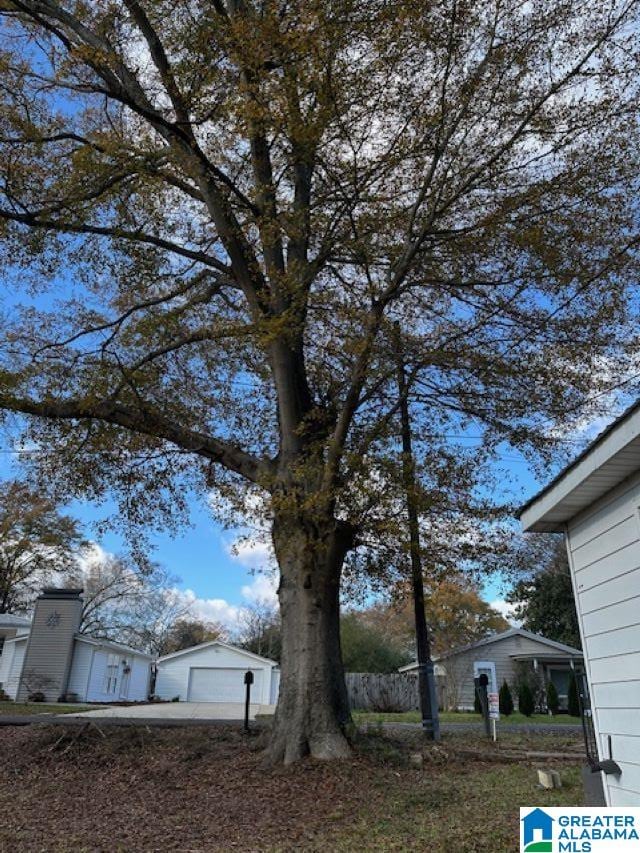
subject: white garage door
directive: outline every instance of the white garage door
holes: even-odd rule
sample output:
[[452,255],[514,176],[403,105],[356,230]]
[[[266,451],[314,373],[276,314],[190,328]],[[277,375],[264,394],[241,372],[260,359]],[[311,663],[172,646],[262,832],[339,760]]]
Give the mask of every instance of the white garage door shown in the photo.
[[[245,691],[244,676],[247,669],[213,668],[199,668],[191,667],[190,672],[188,701],[199,702],[245,702]],[[257,703],[261,702],[263,670],[253,670],[254,682],[251,686],[251,701]]]

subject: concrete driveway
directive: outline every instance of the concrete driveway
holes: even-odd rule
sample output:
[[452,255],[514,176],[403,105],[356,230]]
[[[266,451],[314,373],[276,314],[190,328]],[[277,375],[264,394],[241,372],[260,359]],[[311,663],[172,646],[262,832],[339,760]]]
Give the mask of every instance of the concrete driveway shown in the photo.
[[[107,718],[125,718],[133,721],[137,719],[146,721],[151,720],[244,720],[244,703],[205,703],[183,702],[168,702],[123,706],[112,706],[66,715],[72,717],[79,717],[88,719]],[[276,707],[256,704],[251,704],[250,709],[250,719],[255,719],[256,714],[272,714]]]

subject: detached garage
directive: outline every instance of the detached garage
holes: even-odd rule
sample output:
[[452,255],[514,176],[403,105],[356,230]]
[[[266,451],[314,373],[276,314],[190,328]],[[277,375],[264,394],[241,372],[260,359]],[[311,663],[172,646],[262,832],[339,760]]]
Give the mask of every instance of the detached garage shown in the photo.
[[178,697],[180,701],[222,703],[243,703],[245,698],[244,676],[249,669],[255,677],[251,689],[251,703],[265,706],[276,705],[279,685],[279,668],[277,662],[262,657],[220,641],[212,641],[158,658],[155,693],[158,698],[169,700]]

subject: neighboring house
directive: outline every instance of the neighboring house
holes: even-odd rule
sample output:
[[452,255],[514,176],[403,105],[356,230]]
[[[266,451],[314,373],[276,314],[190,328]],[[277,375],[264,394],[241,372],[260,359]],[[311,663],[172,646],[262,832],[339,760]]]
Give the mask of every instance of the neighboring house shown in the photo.
[[245,699],[244,675],[249,669],[253,672],[254,679],[251,689],[251,703],[273,706],[277,703],[280,670],[276,662],[218,640],[214,640],[158,658],[155,691],[155,695],[162,699],[173,699],[177,697],[180,701],[205,702],[242,703]]
[[565,533],[588,682],[596,755],[589,756],[593,768],[611,757],[617,764],[621,773],[607,773],[603,780],[607,806],[640,806],[640,419],[639,402],[607,429],[571,464],[520,510],[520,517],[524,531]]
[[0,613],[0,658],[2,655],[4,642],[15,637],[29,632],[31,624],[31,620],[26,618],[11,614],[5,613]]
[[[47,588],[37,599],[32,623],[25,620],[13,637],[5,639],[0,660],[0,687],[13,699],[24,702],[32,693],[43,692],[46,702],[56,702],[62,697],[71,695],[80,702],[145,701],[148,697],[152,656],[114,642],[98,640],[78,634],[83,604],[80,590]],[[0,632],[3,625],[4,617],[0,616]]]
[[31,624],[31,620],[16,615],[4,613],[0,613],[0,690],[2,690],[2,685],[6,680],[6,675],[3,679],[3,675],[10,664],[10,660],[13,654],[13,645],[7,646],[5,651],[5,644],[16,637],[21,635],[28,634]]
[[[497,692],[505,679],[514,690],[520,671],[532,670],[542,683],[554,682],[559,696],[561,709],[566,709],[570,675],[575,665],[582,662],[582,651],[519,628],[514,628],[433,658],[441,702],[444,707],[462,710],[472,710],[474,706],[475,685],[473,680],[485,672],[489,679],[489,692]],[[400,668],[400,672],[418,671],[416,662]],[[517,706],[517,696],[514,691],[514,701]]]

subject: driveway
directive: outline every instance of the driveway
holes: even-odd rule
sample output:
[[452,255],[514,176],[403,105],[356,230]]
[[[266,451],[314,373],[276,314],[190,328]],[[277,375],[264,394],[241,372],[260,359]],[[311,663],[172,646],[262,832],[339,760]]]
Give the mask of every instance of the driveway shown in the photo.
[[[69,717],[77,717],[89,719],[108,718],[125,718],[132,721],[139,719],[144,721],[157,720],[244,720],[244,703],[205,703],[183,702],[167,702],[122,706],[112,706],[65,715]],[[251,721],[255,719],[256,714],[269,714],[274,712],[273,706],[267,706],[256,704],[251,704],[249,715]]]

